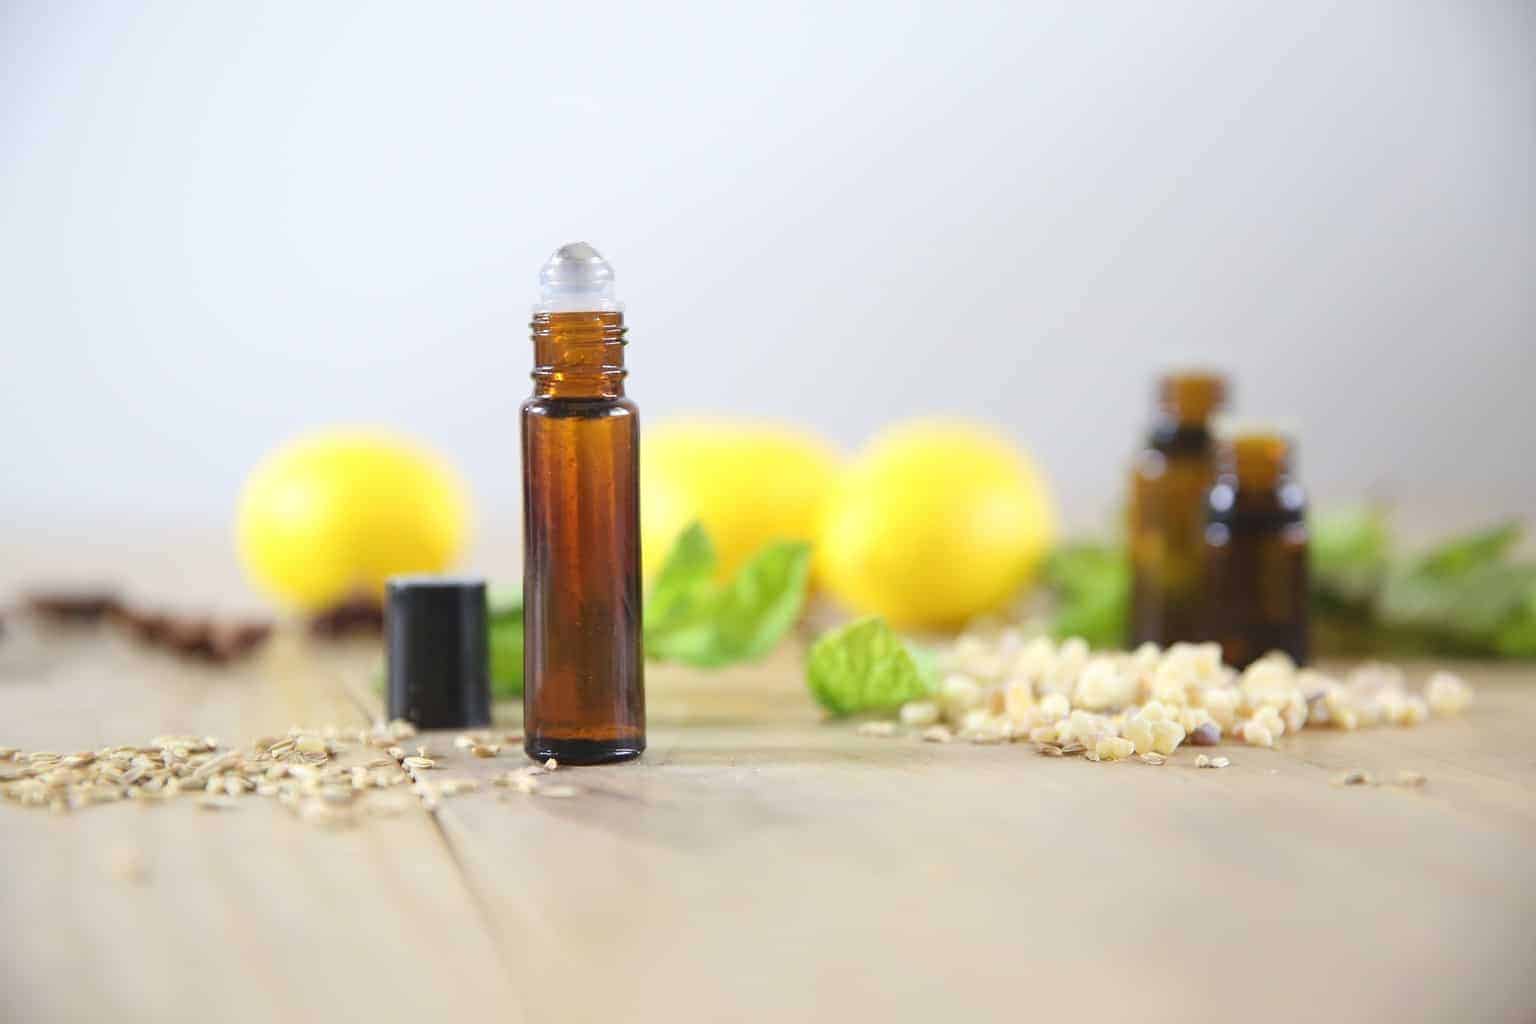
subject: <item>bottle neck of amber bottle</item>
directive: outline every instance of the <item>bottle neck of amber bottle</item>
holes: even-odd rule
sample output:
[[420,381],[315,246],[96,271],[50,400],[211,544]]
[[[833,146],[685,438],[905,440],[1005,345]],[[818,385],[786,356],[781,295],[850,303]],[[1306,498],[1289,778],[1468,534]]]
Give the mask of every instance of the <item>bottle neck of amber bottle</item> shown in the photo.
[[624,313],[614,298],[611,267],[590,246],[576,242],[557,251],[541,272],[541,299],[532,320],[534,394],[523,406],[525,665],[524,718],[525,750],[532,758],[570,764],[594,764],[637,757],[645,747],[638,482],[638,412],[624,394]]
[[1203,631],[1204,599],[1203,537],[1206,496],[1216,474],[1216,448],[1209,422],[1223,404],[1226,389],[1224,379],[1211,373],[1188,372],[1166,375],[1158,385],[1158,413],[1147,443],[1134,459],[1131,477],[1128,531],[1133,584],[1128,638],[1132,646],[1149,641],[1161,645],[1198,640]]
[[1275,431],[1247,429],[1235,432],[1222,449],[1218,479],[1210,491],[1205,536],[1209,597],[1209,638],[1221,643],[1225,662],[1242,668],[1271,651],[1281,651],[1303,665],[1310,654],[1308,603],[1308,540],[1305,492],[1292,475],[1293,446],[1287,437]]
[[535,310],[531,325],[534,354],[534,397],[545,399],[611,400],[625,397],[624,380],[627,374],[624,364],[625,329],[622,311],[568,311],[552,312]]

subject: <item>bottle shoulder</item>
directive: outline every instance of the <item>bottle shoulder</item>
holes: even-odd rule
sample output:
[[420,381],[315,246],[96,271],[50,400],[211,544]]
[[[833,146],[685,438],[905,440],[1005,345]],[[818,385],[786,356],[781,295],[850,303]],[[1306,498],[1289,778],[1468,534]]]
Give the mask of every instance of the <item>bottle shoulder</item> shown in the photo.
[[1159,420],[1150,432],[1144,450],[1158,453],[1169,458],[1183,458],[1214,461],[1216,445],[1213,436],[1205,424],[1185,424],[1170,420]]
[[520,409],[524,418],[541,418],[562,419],[566,418],[591,419],[638,418],[639,412],[638,407],[629,397],[605,398],[568,398],[534,396],[524,401]]
[[1210,489],[1207,499],[1207,511],[1211,522],[1259,528],[1305,524],[1307,506],[1305,490],[1296,481],[1286,480],[1273,489],[1253,490],[1238,487],[1234,478],[1224,475],[1218,479]]

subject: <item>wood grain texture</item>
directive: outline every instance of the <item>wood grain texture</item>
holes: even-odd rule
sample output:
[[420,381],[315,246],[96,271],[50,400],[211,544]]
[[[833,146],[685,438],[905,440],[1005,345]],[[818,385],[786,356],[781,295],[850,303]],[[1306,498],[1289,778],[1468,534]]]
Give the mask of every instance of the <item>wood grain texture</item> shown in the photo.
[[[1017,1019],[1040,1015],[1372,1021],[1531,1020],[1536,956],[1525,933],[1536,909],[1536,687],[1529,669],[1473,668],[1479,698],[1465,718],[1408,729],[1305,733],[1270,751],[1230,746],[1231,769],[1195,770],[1189,749],[1161,767],[1040,758],[1026,745],[984,747],[862,737],[849,724],[824,722],[804,695],[793,648],[764,665],[711,675],[651,670],[651,749],[639,764],[557,771],[550,780],[579,790],[564,800],[494,786],[423,812],[335,833],[314,830],[259,802],[211,818],[185,806],[93,809],[62,818],[0,805],[0,852],[14,877],[2,904],[5,1019],[67,1019],[115,1006],[131,1019],[194,1020],[208,1004],[230,1009],[219,1019],[398,1019],[490,1009],[494,1019],[649,1020]],[[183,728],[243,739],[299,721],[364,721],[378,710],[370,679],[378,653],[285,646],[235,674],[179,667],[100,636],[0,653],[0,742],[73,748]],[[527,763],[515,749],[479,760],[435,737],[444,775],[490,779]],[[152,865],[146,886],[125,885],[102,870],[103,847],[137,843]],[[1429,777],[1424,789],[1333,787],[1331,776],[1354,767],[1385,777],[1409,767]],[[518,728],[516,708],[502,708],[501,728]]]
[[[505,793],[500,801],[452,801],[439,812],[460,859],[494,914],[532,1015],[656,1020],[680,1005],[696,1020],[829,1019],[855,1014],[917,1020],[954,1013],[995,1020],[1021,1013],[1107,1012],[1153,1021],[1218,1010],[1269,1021],[1316,1014],[1336,1020],[1520,1019],[1531,1004],[1534,956],[1522,933],[1536,906],[1536,755],[1524,739],[1536,723],[1536,682],[1525,671],[1475,670],[1480,701],[1465,719],[1351,735],[1319,731],[1285,741],[1279,751],[1229,747],[1231,769],[1195,770],[1189,749],[1163,767],[1040,758],[1024,746],[980,747],[858,737],[849,725],[823,724],[801,695],[792,656],[763,669],[718,676],[654,671],[652,748],[642,765],[559,771],[558,778],[584,791],[568,801]],[[1359,767],[1384,779],[1410,768],[1430,777],[1425,789],[1334,787],[1334,774]],[[456,766],[485,777],[520,763],[499,759]]]
[[[0,899],[0,1018],[7,1021],[123,1020],[268,1022],[328,1018],[388,1020],[475,1011],[492,998],[516,1012],[498,951],[435,823],[425,814],[367,821],[364,828],[332,832],[301,823],[275,802],[248,796],[228,812],[199,811],[190,797],[154,807],[126,803],[90,808],[67,815],[0,805],[0,860],[11,870]],[[186,731],[239,743],[298,724],[361,727],[368,718],[339,682],[353,656],[327,657],[284,638],[259,661],[233,670],[207,669],[139,650],[109,629],[54,632],[38,637],[15,629],[0,646],[0,733],[11,746],[72,751],[108,744],[146,742],[156,734]],[[117,878],[114,867],[124,857],[144,866],[142,883]],[[458,983],[465,973],[477,978],[474,987]]]

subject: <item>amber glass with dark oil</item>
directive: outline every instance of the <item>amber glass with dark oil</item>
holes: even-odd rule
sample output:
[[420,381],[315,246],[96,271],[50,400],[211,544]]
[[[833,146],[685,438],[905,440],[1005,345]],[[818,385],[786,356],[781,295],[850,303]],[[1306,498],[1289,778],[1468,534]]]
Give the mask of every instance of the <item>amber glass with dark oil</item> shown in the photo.
[[525,557],[525,750],[532,758],[571,764],[594,764],[637,757],[645,747],[638,479],[638,412],[624,394],[624,318],[617,312],[536,313],[533,323],[535,395],[522,406]]
[[1132,647],[1149,641],[1161,645],[1198,640],[1202,634],[1205,603],[1204,533],[1207,495],[1216,475],[1216,445],[1208,423],[1222,403],[1225,387],[1221,377],[1203,373],[1182,373],[1164,377],[1159,383],[1159,412],[1147,444],[1137,455],[1132,466],[1128,530],[1132,575],[1132,592],[1128,639]]
[[1305,493],[1290,474],[1291,450],[1288,440],[1272,434],[1252,434],[1235,437],[1224,454],[1221,474],[1211,490],[1205,535],[1209,584],[1209,638],[1220,642],[1225,662],[1242,669],[1270,651],[1283,651],[1298,664],[1305,664],[1310,654],[1308,606],[1308,533],[1305,520]]

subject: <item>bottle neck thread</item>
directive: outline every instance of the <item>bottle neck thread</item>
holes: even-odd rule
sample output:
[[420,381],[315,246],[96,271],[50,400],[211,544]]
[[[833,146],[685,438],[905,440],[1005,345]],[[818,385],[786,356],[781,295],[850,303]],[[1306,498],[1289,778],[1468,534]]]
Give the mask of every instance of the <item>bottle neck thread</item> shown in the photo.
[[534,356],[533,380],[535,397],[596,399],[617,398],[624,396],[626,330],[621,312],[535,312],[531,325]]
[[1240,489],[1246,491],[1266,491],[1278,488],[1291,472],[1292,446],[1286,438],[1272,434],[1244,434],[1232,438],[1227,446],[1225,462],[1227,472],[1234,476]]
[[1164,415],[1178,425],[1186,427],[1203,425],[1223,406],[1226,391],[1224,378],[1215,374],[1196,372],[1169,374],[1160,379],[1158,387],[1158,404]]

